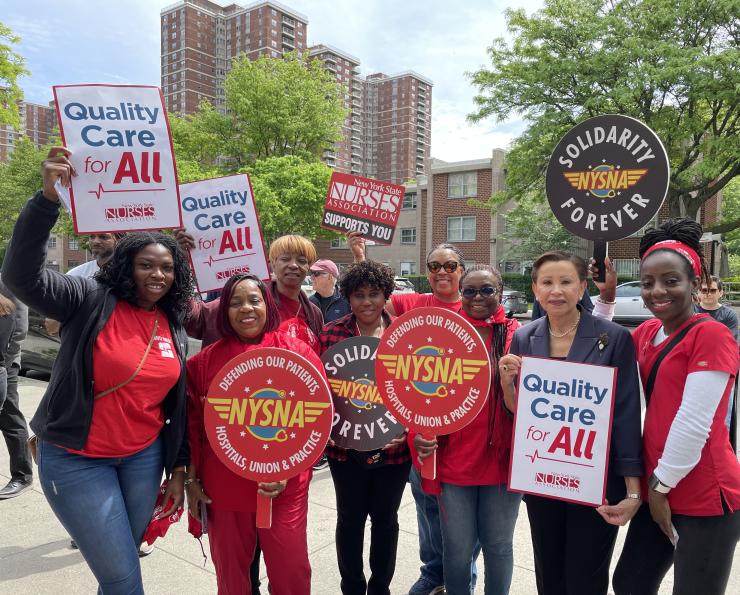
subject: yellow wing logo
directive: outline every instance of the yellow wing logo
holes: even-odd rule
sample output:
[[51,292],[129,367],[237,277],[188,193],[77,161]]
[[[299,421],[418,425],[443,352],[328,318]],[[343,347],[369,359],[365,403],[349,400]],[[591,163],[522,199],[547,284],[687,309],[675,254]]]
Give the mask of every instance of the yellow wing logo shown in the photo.
[[304,409],[304,418],[306,423],[311,423],[315,422],[325,409],[327,409],[330,405],[329,403],[315,402],[305,402]]
[[330,378],[329,381],[330,386],[332,391],[332,393],[336,394],[340,393],[344,382],[345,381],[333,378]]
[[230,412],[232,407],[232,399],[228,398],[218,398],[208,397],[208,402],[213,405],[213,409],[218,413],[219,418],[228,421],[230,416]]
[[466,380],[471,380],[475,378],[475,377],[482,368],[488,364],[488,360],[482,360],[462,359],[463,369],[463,378]]
[[398,356],[392,355],[377,355],[378,359],[382,362],[387,371],[390,375],[395,377],[397,368]]
[[625,190],[635,185],[648,171],[648,169],[616,169],[612,166],[598,166],[592,170],[581,172],[564,172],[563,174],[571,186],[577,190]]

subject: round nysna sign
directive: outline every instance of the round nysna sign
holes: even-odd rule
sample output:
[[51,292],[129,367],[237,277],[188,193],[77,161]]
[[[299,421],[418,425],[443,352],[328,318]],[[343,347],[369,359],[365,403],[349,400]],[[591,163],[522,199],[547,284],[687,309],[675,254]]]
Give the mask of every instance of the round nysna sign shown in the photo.
[[633,234],[649,223],[658,212],[666,196],[670,174],[667,154],[658,136],[643,123],[630,117],[619,115],[605,115],[591,118],[572,128],[559,142],[550,158],[546,176],[546,192],[551,209],[562,225],[574,235],[591,240],[616,240]]
[[334,417],[331,438],[337,446],[360,451],[368,451],[381,448],[405,431],[404,426],[398,422],[385,406],[375,384],[375,369],[376,353],[379,342],[379,338],[359,336],[346,339],[334,345],[321,356],[332,392],[334,407]]
[[377,350],[376,373],[377,386],[386,406],[399,422],[424,435],[441,435],[453,433],[469,424],[483,408],[487,398],[491,380],[490,364],[487,350],[477,331],[458,314],[442,308],[419,308],[408,312],[394,320],[381,339]]
[[223,464],[237,475],[256,481],[275,481],[289,478],[311,467],[321,455],[330,436],[333,412],[329,388],[320,372],[305,358],[287,350],[275,348],[258,348],[239,355],[228,362],[212,380],[204,406],[204,423],[210,445]]

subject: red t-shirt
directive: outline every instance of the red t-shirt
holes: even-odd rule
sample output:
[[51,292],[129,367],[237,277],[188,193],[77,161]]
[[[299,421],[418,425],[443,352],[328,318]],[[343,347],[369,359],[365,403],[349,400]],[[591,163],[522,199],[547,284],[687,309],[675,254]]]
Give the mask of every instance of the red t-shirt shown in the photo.
[[461,309],[461,301],[449,302],[445,302],[440,300],[431,293],[420,294],[412,293],[396,294],[391,295],[390,300],[395,312],[395,316],[399,316],[412,309],[423,307],[438,307],[450,310],[459,313]]
[[151,348],[142,368],[133,380],[122,387],[94,401],[90,430],[83,450],[70,452],[95,457],[124,457],[140,452],[156,440],[163,426],[162,403],[171,388],[175,385],[181,372],[181,367],[172,339],[167,317],[161,310],[147,311],[120,300],[96,340],[93,349],[93,393],[98,394],[128,379],[138,367],[150,339],[155,319],[158,314],[158,328]]
[[[718,371],[730,374],[723,398],[715,413],[709,436],[697,464],[667,495],[673,513],[697,516],[723,515],[722,497],[732,512],[740,508],[740,464],[731,446],[725,419],[734,381],[738,368],[738,345],[728,329],[713,319],[693,327],[662,361],[655,382],[651,399],[646,411],[643,434],[645,469],[645,478],[650,477],[662,455],[670,428],[681,404],[687,374],[701,371]],[[655,346],[653,341],[662,324],[658,319],[652,319],[639,326],[633,333],[642,381],[644,385],[656,359],[665,346],[665,341]],[[708,316],[698,313],[685,322],[676,332],[697,318]],[[643,484],[643,494],[647,494],[647,488]]]
[[280,293],[280,303],[279,310],[281,321],[279,330],[285,333],[289,336],[303,341],[313,349],[316,354],[319,354],[320,348],[318,338],[309,327],[300,301],[292,299]]

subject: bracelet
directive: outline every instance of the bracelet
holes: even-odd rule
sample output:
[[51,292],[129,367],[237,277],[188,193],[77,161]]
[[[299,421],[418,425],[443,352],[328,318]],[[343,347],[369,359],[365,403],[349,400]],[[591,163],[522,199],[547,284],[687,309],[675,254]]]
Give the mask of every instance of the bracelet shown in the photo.
[[603,304],[606,305],[616,305],[616,300],[614,301],[608,301],[604,300],[600,297],[598,297],[598,301]]
[[184,481],[184,486],[187,486],[195,482],[200,483],[200,479],[196,478],[189,478]]
[[641,494],[639,493],[628,493],[626,496],[627,499],[640,500],[641,500]]

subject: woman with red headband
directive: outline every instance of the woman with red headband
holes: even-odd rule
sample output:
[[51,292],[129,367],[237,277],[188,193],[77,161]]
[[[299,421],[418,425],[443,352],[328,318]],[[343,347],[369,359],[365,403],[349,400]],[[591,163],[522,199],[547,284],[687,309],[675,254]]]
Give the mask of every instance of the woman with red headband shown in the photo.
[[688,219],[666,222],[659,229],[649,230],[642,239],[639,250],[641,258],[640,273],[642,299],[656,318],[643,323],[633,334],[647,405],[643,433],[646,484],[642,489],[644,503],[631,522],[624,547],[613,578],[613,586],[617,595],[657,593],[665,573],[674,565],[674,594],[718,595],[725,592],[740,531],[740,464],[730,444],[725,418],[738,366],[737,344],[728,329],[705,314],[694,314],[693,299],[702,283],[709,279],[702,255],[700,240],[702,229],[698,223]]
[[[222,338],[190,359],[187,366],[188,404],[188,434],[191,452],[191,458],[186,485],[190,512],[200,521],[199,505],[202,500],[207,504],[210,548],[216,571],[219,594],[252,593],[249,569],[253,559],[258,533],[272,591],[282,595],[302,595],[310,593],[311,570],[308,558],[306,534],[310,472],[303,473],[285,482],[257,483],[240,477],[228,470],[215,455],[205,435],[203,417],[203,403],[212,379],[227,362],[242,353],[258,347],[276,347],[290,350],[306,358],[320,370],[324,368],[314,351],[302,340],[280,330],[281,316],[270,290],[254,275],[241,274],[230,278],[223,289],[217,315],[218,332]],[[273,499],[272,525],[269,530],[258,530],[255,523],[256,497],[258,493]]]

